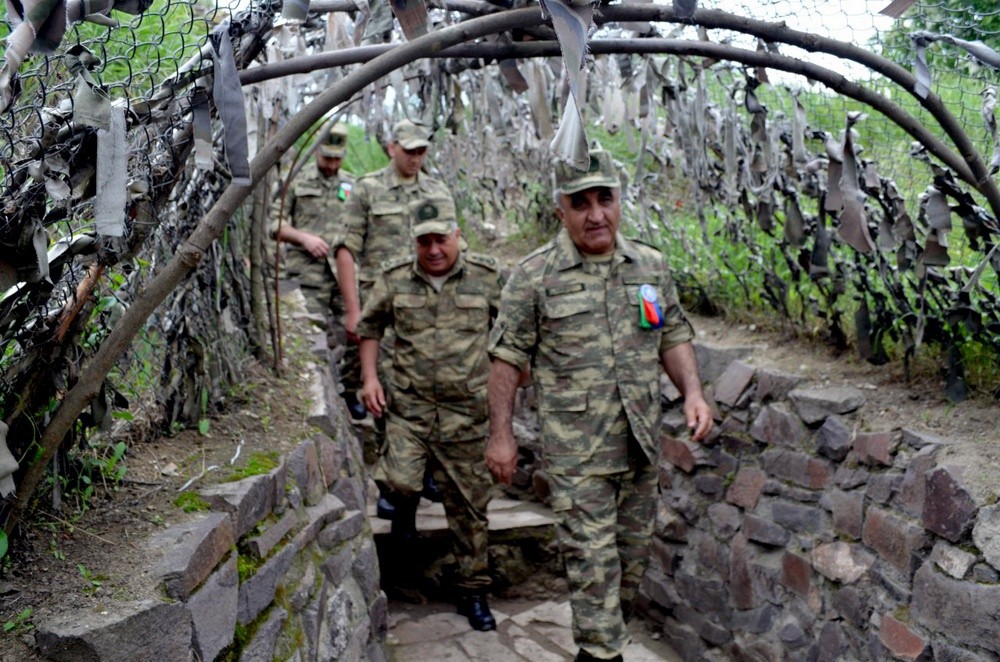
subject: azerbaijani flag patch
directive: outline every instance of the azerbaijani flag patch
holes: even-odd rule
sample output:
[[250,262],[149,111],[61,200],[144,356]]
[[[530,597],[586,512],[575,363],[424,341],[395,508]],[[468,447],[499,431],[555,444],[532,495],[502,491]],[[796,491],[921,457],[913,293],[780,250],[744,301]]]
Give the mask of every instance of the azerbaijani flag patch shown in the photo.
[[664,326],[664,320],[662,311],[658,303],[657,291],[651,284],[643,284],[639,289],[638,296],[639,318],[639,327],[645,329],[658,329]]

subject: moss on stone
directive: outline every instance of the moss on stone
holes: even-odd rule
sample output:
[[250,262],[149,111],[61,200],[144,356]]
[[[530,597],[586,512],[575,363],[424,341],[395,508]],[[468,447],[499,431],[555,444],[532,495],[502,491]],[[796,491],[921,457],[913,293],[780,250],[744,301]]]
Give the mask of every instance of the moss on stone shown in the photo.
[[196,493],[189,491],[184,491],[172,503],[186,513],[210,510],[210,504],[203,499]]

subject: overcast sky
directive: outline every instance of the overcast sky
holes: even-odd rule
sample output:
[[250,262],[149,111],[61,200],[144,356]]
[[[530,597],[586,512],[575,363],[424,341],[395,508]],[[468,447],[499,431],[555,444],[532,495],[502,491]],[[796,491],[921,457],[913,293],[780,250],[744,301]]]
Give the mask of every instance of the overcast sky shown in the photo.
[[[889,4],[890,0],[699,0],[699,7],[715,9],[766,21],[784,21],[790,28],[850,43],[862,47],[867,47],[869,39],[892,27],[894,19],[877,13]],[[800,55],[807,56],[809,60],[855,80],[866,80],[869,75],[867,69],[832,57],[810,54],[783,45],[779,50],[784,54],[794,57]],[[801,83],[803,79],[797,76],[786,76],[776,71],[773,80],[797,81]],[[735,44],[750,48],[755,48],[752,38],[747,44]]]

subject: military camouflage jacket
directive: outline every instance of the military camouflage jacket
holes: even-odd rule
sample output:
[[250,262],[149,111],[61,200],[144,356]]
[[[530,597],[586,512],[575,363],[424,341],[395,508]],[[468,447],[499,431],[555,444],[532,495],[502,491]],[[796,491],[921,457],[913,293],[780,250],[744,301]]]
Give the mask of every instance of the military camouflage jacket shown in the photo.
[[421,199],[444,196],[450,198],[451,194],[443,182],[424,173],[419,173],[414,184],[402,184],[391,162],[387,167],[364,176],[359,180],[348,202],[345,214],[345,232],[338,240],[337,245],[343,245],[351,251],[360,267],[359,280],[363,282],[373,282],[383,264],[403,258],[412,253],[412,240],[410,236],[410,204]]
[[[662,255],[657,250],[617,235],[614,256],[603,272],[583,258],[564,229],[554,239],[522,260],[513,272],[503,292],[500,313],[489,340],[490,356],[521,368],[530,362],[538,398],[544,456],[550,472],[571,475],[598,474],[621,470],[627,461],[627,433],[629,429],[651,462],[655,462],[659,452],[661,352],[694,337],[692,329],[678,302],[675,287]],[[643,290],[656,300],[662,312],[663,326],[653,330],[639,327],[640,287],[651,285]]]
[[[290,185],[285,197],[283,222],[326,239],[332,246],[343,233],[342,218],[354,186],[354,176],[341,170],[333,177],[326,177],[320,172],[313,158],[303,166]],[[322,261],[314,258],[302,248],[293,244],[287,244],[284,262],[286,273],[299,276],[324,265]],[[277,231],[281,201],[279,197],[272,208],[272,237]]]
[[486,390],[489,368],[486,346],[491,323],[497,314],[502,283],[496,259],[465,252],[459,259],[438,293],[412,257],[390,264],[377,279],[364,307],[357,333],[363,337],[380,339],[387,327],[395,331],[393,363],[388,390],[391,394],[389,412],[425,438],[429,437],[437,418],[442,442],[482,439],[488,435]]

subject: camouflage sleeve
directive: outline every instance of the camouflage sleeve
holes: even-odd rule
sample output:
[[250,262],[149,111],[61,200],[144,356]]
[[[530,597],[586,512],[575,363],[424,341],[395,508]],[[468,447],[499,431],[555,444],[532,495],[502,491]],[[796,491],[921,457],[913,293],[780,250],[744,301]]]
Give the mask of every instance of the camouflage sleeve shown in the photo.
[[664,263],[662,267],[659,286],[664,298],[664,325],[662,329],[659,350],[661,354],[672,347],[692,340],[695,336],[693,329],[684,311],[680,305],[675,284],[669,270]]
[[502,290],[504,286],[504,279],[502,273],[498,271],[492,275],[496,278],[490,282],[489,301],[491,323],[495,323],[499,313]]
[[488,349],[491,358],[501,360],[519,368],[526,366],[534,352],[537,344],[537,304],[536,293],[530,278],[521,266],[518,266],[504,286],[500,298],[498,318],[490,334]]
[[366,297],[356,333],[363,338],[370,338],[381,339],[387,327],[393,324],[392,296],[386,274],[382,273],[377,278],[370,292]]
[[333,251],[342,246],[346,247],[356,258],[363,251],[366,235],[368,212],[370,208],[370,191],[368,183],[365,179],[361,179],[353,185],[351,194],[346,201],[339,228],[335,236],[331,247]]

